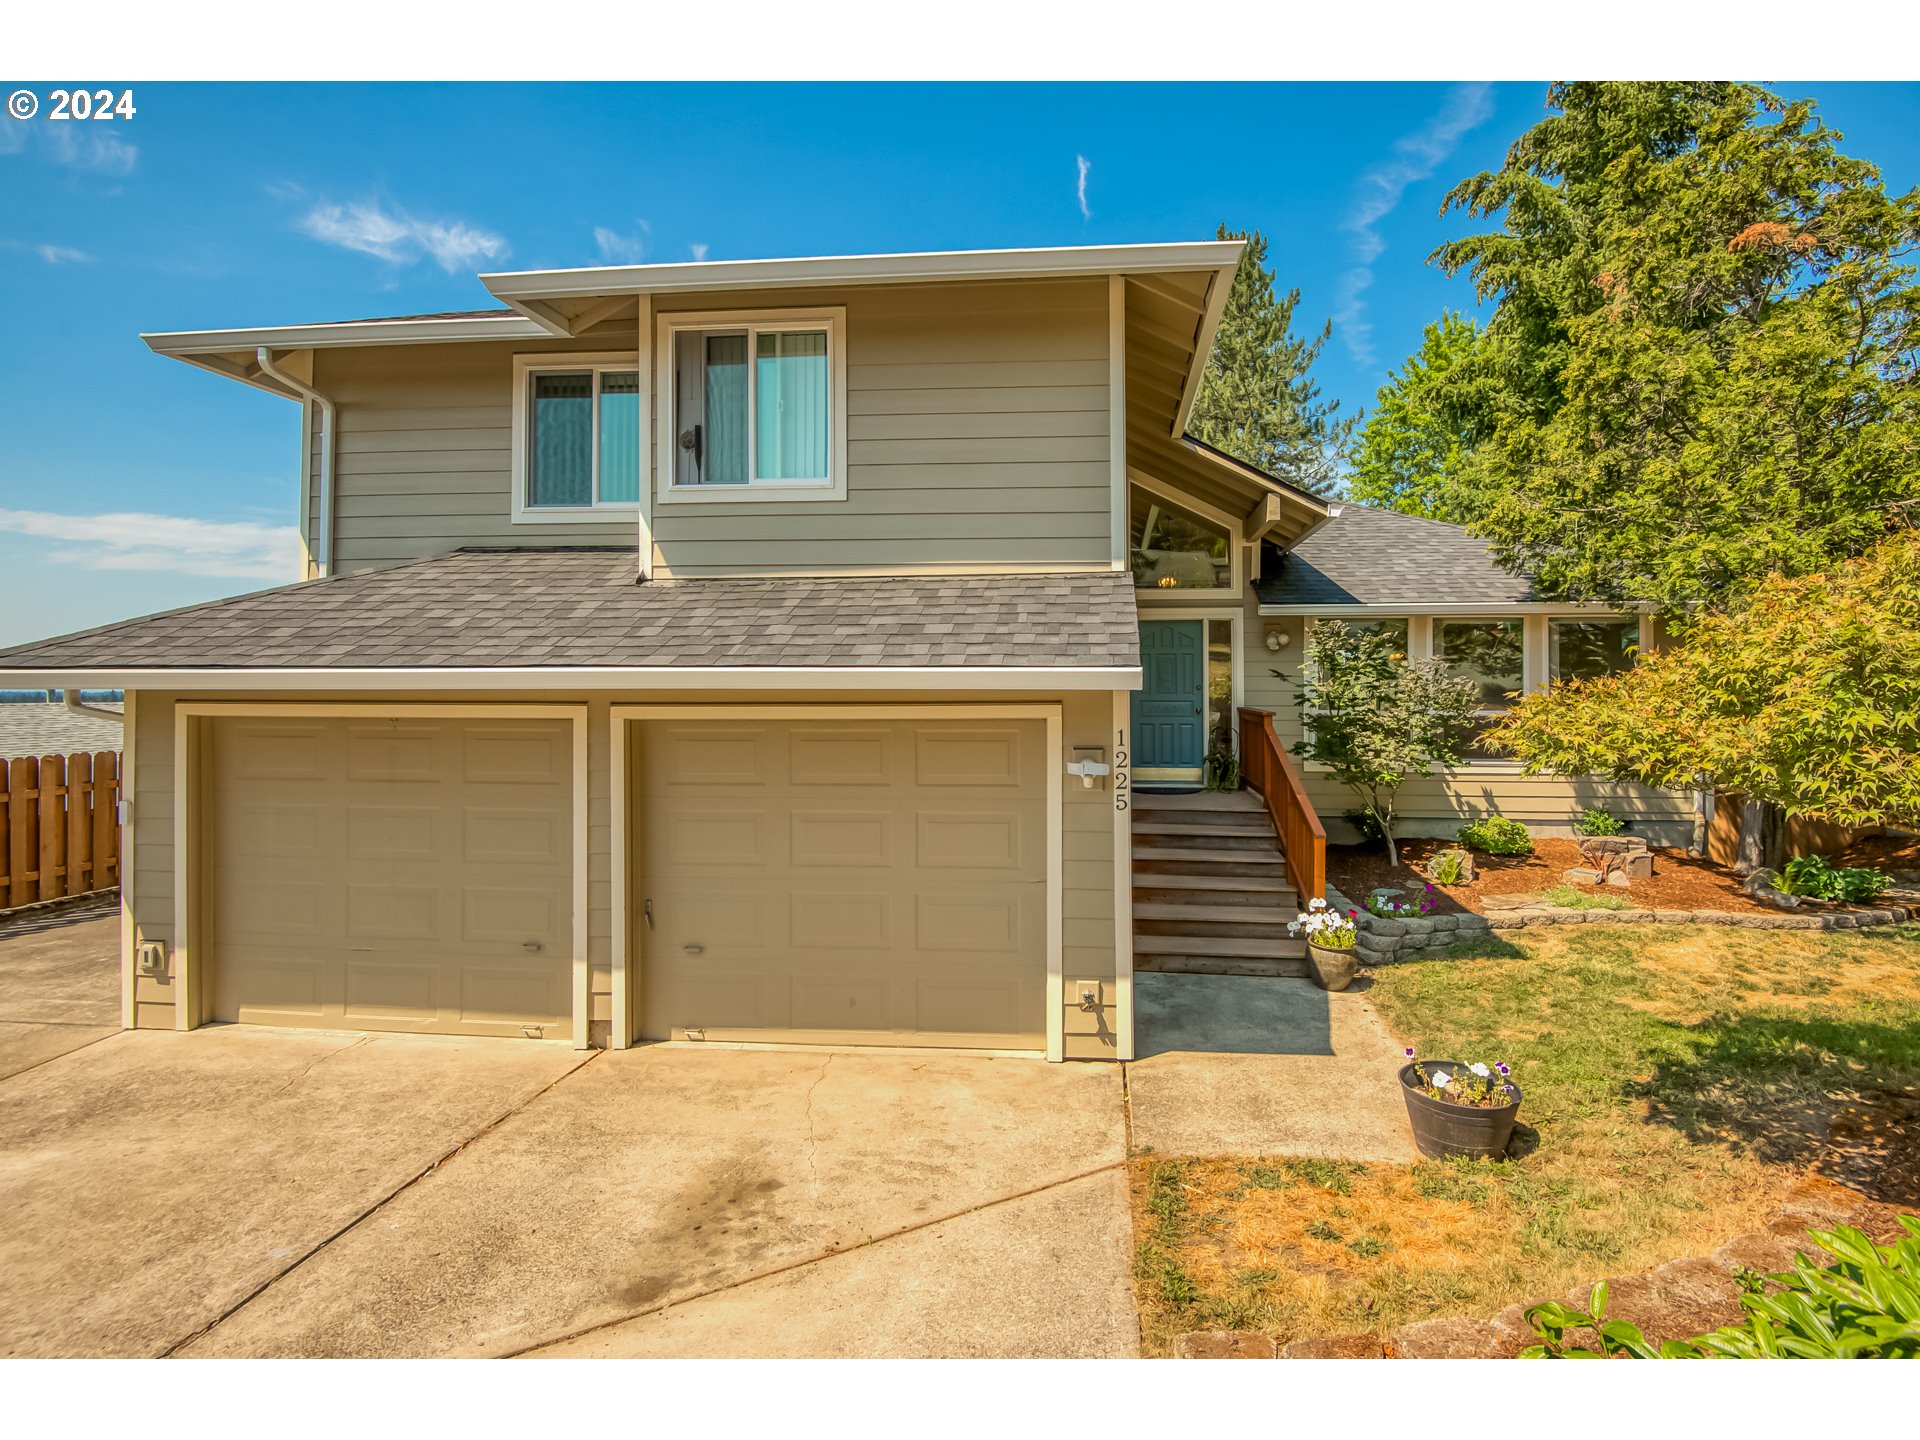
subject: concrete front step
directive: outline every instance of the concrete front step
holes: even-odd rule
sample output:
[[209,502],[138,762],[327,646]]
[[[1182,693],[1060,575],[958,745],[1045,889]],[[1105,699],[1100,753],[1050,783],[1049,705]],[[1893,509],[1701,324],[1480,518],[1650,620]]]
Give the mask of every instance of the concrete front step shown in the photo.
[[1136,950],[1134,969],[1138,973],[1202,974],[1276,978],[1305,978],[1311,973],[1305,958],[1258,959],[1143,953]]
[[1277,937],[1220,936],[1199,934],[1135,934],[1135,955],[1179,956],[1250,960],[1305,959],[1306,947],[1303,941],[1288,937],[1283,932]]

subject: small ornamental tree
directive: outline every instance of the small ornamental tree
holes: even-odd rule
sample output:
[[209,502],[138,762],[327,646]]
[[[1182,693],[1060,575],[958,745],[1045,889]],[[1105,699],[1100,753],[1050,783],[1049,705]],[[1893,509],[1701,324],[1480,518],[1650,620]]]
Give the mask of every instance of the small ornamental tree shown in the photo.
[[1313,625],[1295,697],[1305,738],[1292,748],[1304,759],[1326,767],[1337,781],[1355,791],[1364,812],[1375,818],[1386,840],[1390,864],[1399,864],[1394,832],[1397,791],[1408,779],[1430,775],[1434,766],[1459,760],[1461,740],[1474,718],[1478,695],[1470,681],[1451,675],[1439,661],[1410,662],[1389,633],[1336,621],[1320,621]]
[[1705,782],[1796,815],[1855,825],[1920,826],[1920,531],[1893,534],[1864,556],[1821,575],[1770,579],[1730,612],[1704,615],[1689,628],[1680,647],[1648,654],[1631,670],[1587,681],[1565,683],[1523,698],[1486,740],[1522,759],[1530,773],[1601,774],[1661,786],[1689,789]]

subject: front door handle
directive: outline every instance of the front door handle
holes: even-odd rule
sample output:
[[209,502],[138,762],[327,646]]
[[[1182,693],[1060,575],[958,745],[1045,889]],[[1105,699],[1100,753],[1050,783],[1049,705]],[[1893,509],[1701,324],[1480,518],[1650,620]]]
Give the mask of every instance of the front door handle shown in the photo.
[[688,954],[697,955],[703,953],[704,949],[703,945],[696,942],[683,944],[683,951]]

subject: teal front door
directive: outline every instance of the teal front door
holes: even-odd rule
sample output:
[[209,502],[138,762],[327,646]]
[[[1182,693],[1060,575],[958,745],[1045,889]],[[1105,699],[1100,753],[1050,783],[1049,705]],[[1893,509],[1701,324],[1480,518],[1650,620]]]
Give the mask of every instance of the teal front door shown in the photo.
[[1199,779],[1205,757],[1207,652],[1204,620],[1141,620],[1140,628],[1143,687],[1132,694],[1131,713],[1134,742],[1133,768],[1136,781]]

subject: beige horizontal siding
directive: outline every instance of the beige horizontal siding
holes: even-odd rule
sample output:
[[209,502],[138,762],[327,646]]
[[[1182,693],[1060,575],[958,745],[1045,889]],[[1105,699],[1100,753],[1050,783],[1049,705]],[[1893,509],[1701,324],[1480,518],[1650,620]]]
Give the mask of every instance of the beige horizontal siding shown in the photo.
[[[659,574],[691,576],[757,571],[1104,566],[1111,550],[1106,285],[1104,279],[678,296],[662,312],[845,306],[848,353],[848,494],[845,500],[660,505],[653,516]],[[342,573],[472,545],[634,544],[638,521],[629,512],[586,521],[513,525],[510,515],[513,356],[640,349],[638,327],[629,319],[601,325],[588,340],[387,347],[317,352],[315,382],[337,405],[334,557]],[[317,525],[318,435],[308,451],[308,533]]]
[[[1116,970],[1114,897],[1115,825],[1111,791],[1066,785],[1062,795],[1063,877],[1063,954],[1067,979],[1101,980],[1108,994],[1099,1027],[1069,999],[1069,1058],[1115,1058],[1110,1038],[1116,1021],[1112,993]],[[137,936],[174,946],[173,831],[175,784],[173,749],[174,703],[223,697],[142,691],[135,706],[136,744],[134,834],[127,882]],[[555,690],[505,694],[475,691],[429,697],[445,703],[585,703],[588,707],[588,940],[593,1044],[605,1044],[611,1018],[612,924],[610,705],[663,700],[645,692],[610,694]],[[1074,745],[1111,746],[1112,695],[1096,692],[1051,697],[998,693],[863,692],[857,696],[826,691],[757,695],[728,692],[675,693],[674,703],[927,703],[963,699],[968,703],[1053,699],[1062,706],[1062,744],[1070,754]],[[143,979],[136,985],[136,1025],[143,1028],[174,1027],[174,985]],[[333,694],[272,693],[245,697],[249,701],[402,703],[428,697],[344,692]]]
[[[1680,825],[1692,819],[1692,795],[1595,777],[1531,776],[1517,773],[1510,767],[1463,765],[1440,770],[1430,777],[1411,780],[1399,791],[1398,806],[1409,833],[1445,833],[1465,820],[1492,813],[1507,816],[1530,826],[1560,827],[1570,824],[1582,807],[1604,808],[1635,821]],[[1264,621],[1250,598],[1243,632],[1246,705],[1274,712],[1277,733],[1289,747],[1301,738],[1299,714],[1293,702],[1304,646],[1304,620],[1297,616]],[[1337,821],[1342,812],[1358,806],[1356,794],[1310,766],[1303,776],[1309,798],[1324,820]],[[1269,623],[1283,628],[1290,642],[1278,653],[1267,650],[1263,640]]]

